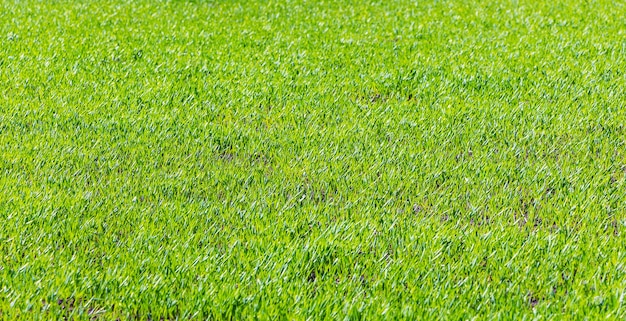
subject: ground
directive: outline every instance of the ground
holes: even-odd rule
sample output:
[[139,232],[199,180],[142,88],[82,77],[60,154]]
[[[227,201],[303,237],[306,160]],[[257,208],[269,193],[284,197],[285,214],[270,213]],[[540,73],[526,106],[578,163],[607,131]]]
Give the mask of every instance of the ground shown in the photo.
[[624,2],[524,0],[468,1],[344,1],[270,0],[242,1],[0,0],[0,319],[296,319],[626,319],[626,30]]

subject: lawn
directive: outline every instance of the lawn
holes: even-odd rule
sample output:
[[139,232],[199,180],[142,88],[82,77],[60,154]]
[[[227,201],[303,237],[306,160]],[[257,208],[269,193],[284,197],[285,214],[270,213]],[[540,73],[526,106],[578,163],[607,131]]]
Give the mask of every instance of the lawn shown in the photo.
[[0,319],[155,320],[238,320],[513,319],[517,320],[626,319],[626,4],[622,1],[454,0],[323,1],[301,0],[194,1],[120,0],[0,0]]

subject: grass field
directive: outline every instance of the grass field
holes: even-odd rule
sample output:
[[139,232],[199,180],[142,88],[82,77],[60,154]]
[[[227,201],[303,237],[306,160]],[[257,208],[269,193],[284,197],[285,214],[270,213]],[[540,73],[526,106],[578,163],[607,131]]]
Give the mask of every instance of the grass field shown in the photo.
[[335,1],[287,0],[228,1],[84,0],[0,0],[0,319],[200,320],[209,319],[371,320],[376,319],[586,319],[626,320],[626,4],[622,1],[443,0]]

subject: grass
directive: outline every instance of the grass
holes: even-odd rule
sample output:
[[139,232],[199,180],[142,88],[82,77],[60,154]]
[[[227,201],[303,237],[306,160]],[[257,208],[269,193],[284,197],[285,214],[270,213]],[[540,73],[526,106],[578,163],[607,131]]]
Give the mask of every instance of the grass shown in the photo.
[[626,319],[626,41],[625,4],[621,1],[567,1],[500,0],[494,1],[244,1],[0,0],[0,319],[298,319]]

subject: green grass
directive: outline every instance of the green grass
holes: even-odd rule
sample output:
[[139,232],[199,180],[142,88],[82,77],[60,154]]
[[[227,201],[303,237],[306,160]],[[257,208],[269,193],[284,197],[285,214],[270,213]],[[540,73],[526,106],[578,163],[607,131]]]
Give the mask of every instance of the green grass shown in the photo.
[[296,319],[614,319],[626,319],[626,7],[623,1],[503,1],[320,1],[298,0],[217,1],[147,0],[70,1],[0,0],[0,319]]

